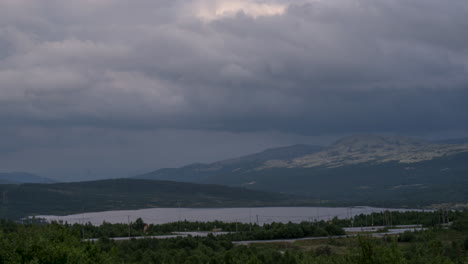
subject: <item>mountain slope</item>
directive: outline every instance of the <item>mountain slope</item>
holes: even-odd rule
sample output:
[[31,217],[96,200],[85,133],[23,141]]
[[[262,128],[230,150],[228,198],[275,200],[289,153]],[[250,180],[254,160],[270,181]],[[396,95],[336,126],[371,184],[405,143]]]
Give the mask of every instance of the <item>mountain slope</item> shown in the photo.
[[391,136],[369,135],[347,137],[340,140],[322,151],[294,159],[279,162],[271,161],[266,162],[264,168],[273,167],[303,168],[325,166],[330,168],[348,165],[364,163],[378,163],[395,162],[408,164],[421,162],[452,155],[468,152],[468,144],[434,144],[426,141],[404,137]]
[[444,140],[435,141],[434,143],[441,144],[468,144],[468,137],[466,138],[456,138]]
[[6,173],[0,173],[0,184],[12,184],[31,183],[51,183],[56,182],[48,178],[29,173],[23,172],[10,172]]
[[60,215],[84,212],[146,208],[155,207],[226,207],[287,205],[314,204],[311,200],[303,200],[294,196],[279,194],[215,185],[207,185],[161,181],[130,179],[117,179],[113,180],[107,180],[84,182],[42,184],[0,185],[0,213],[0,217],[16,218],[33,215],[44,215],[49,214]]
[[253,163],[237,163],[235,167],[223,166],[215,167],[211,165],[202,164],[173,169],[159,170],[142,177],[156,179],[161,178],[193,182],[222,184],[234,186],[244,186],[255,189],[304,195],[323,199],[354,203],[376,204],[418,205],[442,202],[468,202],[468,196],[468,169],[468,144],[437,144],[413,138],[375,135],[361,135],[344,138],[325,148],[305,155],[280,159],[274,159]]
[[266,162],[270,160],[287,160],[315,153],[323,149],[319,146],[303,145],[293,145],[293,146],[268,149],[262,152],[237,158],[225,160],[208,164],[204,164],[200,163],[188,165],[180,168],[166,168],[145,174],[137,176],[134,178],[143,179],[152,179],[167,180],[191,182],[210,182],[211,177],[216,177],[221,174],[227,174],[234,173],[238,174],[247,173],[251,170],[261,166]]

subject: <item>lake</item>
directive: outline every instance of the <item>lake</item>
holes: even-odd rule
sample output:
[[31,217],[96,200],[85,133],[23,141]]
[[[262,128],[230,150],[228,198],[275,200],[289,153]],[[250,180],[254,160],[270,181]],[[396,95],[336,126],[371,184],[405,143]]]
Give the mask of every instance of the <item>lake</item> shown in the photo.
[[341,218],[349,218],[352,216],[360,214],[369,214],[373,212],[382,212],[386,210],[393,211],[420,211],[416,209],[394,209],[367,207],[271,207],[249,208],[155,208],[135,210],[127,210],[96,212],[77,214],[65,216],[36,216],[52,221],[54,220],[67,222],[71,224],[76,223],[86,223],[90,222],[94,225],[98,225],[104,222],[115,223],[123,223],[132,222],[141,217],[145,223],[160,224],[179,221],[214,221],[252,223],[261,224],[275,222],[281,222],[285,223],[290,222],[297,223],[303,221],[326,220],[336,217]]

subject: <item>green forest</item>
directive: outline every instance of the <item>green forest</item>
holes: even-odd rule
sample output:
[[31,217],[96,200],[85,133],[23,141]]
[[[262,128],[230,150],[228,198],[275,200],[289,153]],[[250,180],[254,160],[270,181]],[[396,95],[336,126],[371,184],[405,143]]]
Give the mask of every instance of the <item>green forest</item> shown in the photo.
[[[61,223],[53,222],[49,224],[35,219],[23,223],[1,220],[0,229],[0,263],[175,263],[223,263],[227,264],[242,263],[331,263],[382,264],[401,263],[416,264],[439,263],[443,264],[458,263],[468,263],[468,211],[442,213],[443,212],[412,212],[396,213],[392,215],[393,225],[418,221],[428,228],[427,230],[373,238],[365,234],[347,237],[297,241],[292,243],[285,242],[242,245],[237,245],[233,242],[239,240],[282,238],[313,236],[330,236],[344,233],[343,227],[364,223],[366,218],[373,217],[375,222],[389,218],[385,214],[365,215],[357,216],[353,219],[343,220],[334,219],[329,222],[275,223],[262,226],[248,224],[212,222],[208,223],[194,222],[179,222],[160,225],[149,225],[144,233],[145,224],[140,218],[129,225],[104,223],[100,226]],[[182,230],[209,230],[219,228],[232,233],[218,236],[159,239],[133,239],[126,241],[115,241],[110,238],[117,236],[127,236],[129,232],[131,236],[144,235],[167,234]],[[89,237],[100,238],[95,242],[87,242],[82,239]],[[450,225],[441,225],[449,220]]]
[[317,205],[317,200],[289,195],[265,192],[217,185],[185,183],[166,181],[131,179],[114,179],[108,180],[46,184],[0,184],[0,218],[18,219],[34,215],[64,215],[85,212],[92,212],[114,210],[129,210],[146,208],[169,207],[177,207],[181,206],[193,208],[208,207],[245,207]]

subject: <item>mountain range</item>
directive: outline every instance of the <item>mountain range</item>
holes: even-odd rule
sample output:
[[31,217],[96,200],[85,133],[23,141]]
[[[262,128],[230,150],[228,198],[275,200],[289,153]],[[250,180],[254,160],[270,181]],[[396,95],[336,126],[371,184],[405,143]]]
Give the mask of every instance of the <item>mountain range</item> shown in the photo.
[[405,137],[374,135],[361,135],[342,138],[329,146],[296,145],[269,149],[259,153],[211,163],[198,163],[176,168],[161,169],[131,178],[110,180],[64,183],[54,183],[49,179],[27,173],[0,173],[0,216],[14,218],[42,214],[69,214],[81,212],[159,207],[210,207],[332,205],[360,205],[402,207],[417,207],[445,203],[468,203],[468,144],[462,140],[446,142],[433,142]]
[[31,173],[23,172],[7,172],[1,173],[0,171],[0,184],[12,184],[33,183],[52,183],[57,182],[53,180],[45,177],[36,175]]
[[199,183],[210,183],[234,186],[242,186],[253,189],[303,195],[328,200],[337,200],[354,203],[379,204],[386,203],[404,205],[417,205],[453,201],[468,202],[468,163],[468,144],[462,140],[453,142],[434,142],[399,136],[371,135],[359,135],[344,138],[327,147],[300,145],[271,149],[252,155],[206,164],[197,163],[177,168],[161,169],[135,177],[142,179],[159,179]]

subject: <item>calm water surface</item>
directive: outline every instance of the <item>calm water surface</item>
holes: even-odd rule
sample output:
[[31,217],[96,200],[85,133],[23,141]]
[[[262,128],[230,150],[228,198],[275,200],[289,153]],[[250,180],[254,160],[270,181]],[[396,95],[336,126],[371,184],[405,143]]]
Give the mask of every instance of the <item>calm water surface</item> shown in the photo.
[[263,207],[259,208],[157,208],[134,210],[109,211],[77,214],[65,216],[36,216],[52,220],[65,221],[69,223],[91,223],[95,225],[101,224],[105,221],[111,223],[127,223],[129,220],[134,221],[138,218],[142,218],[145,223],[160,224],[185,220],[190,221],[215,221],[253,223],[261,224],[275,222],[295,222],[321,220],[327,220],[334,217],[345,218],[360,214],[369,214],[373,212],[382,212],[386,210],[393,211],[418,211],[415,209],[392,209],[368,207]]

